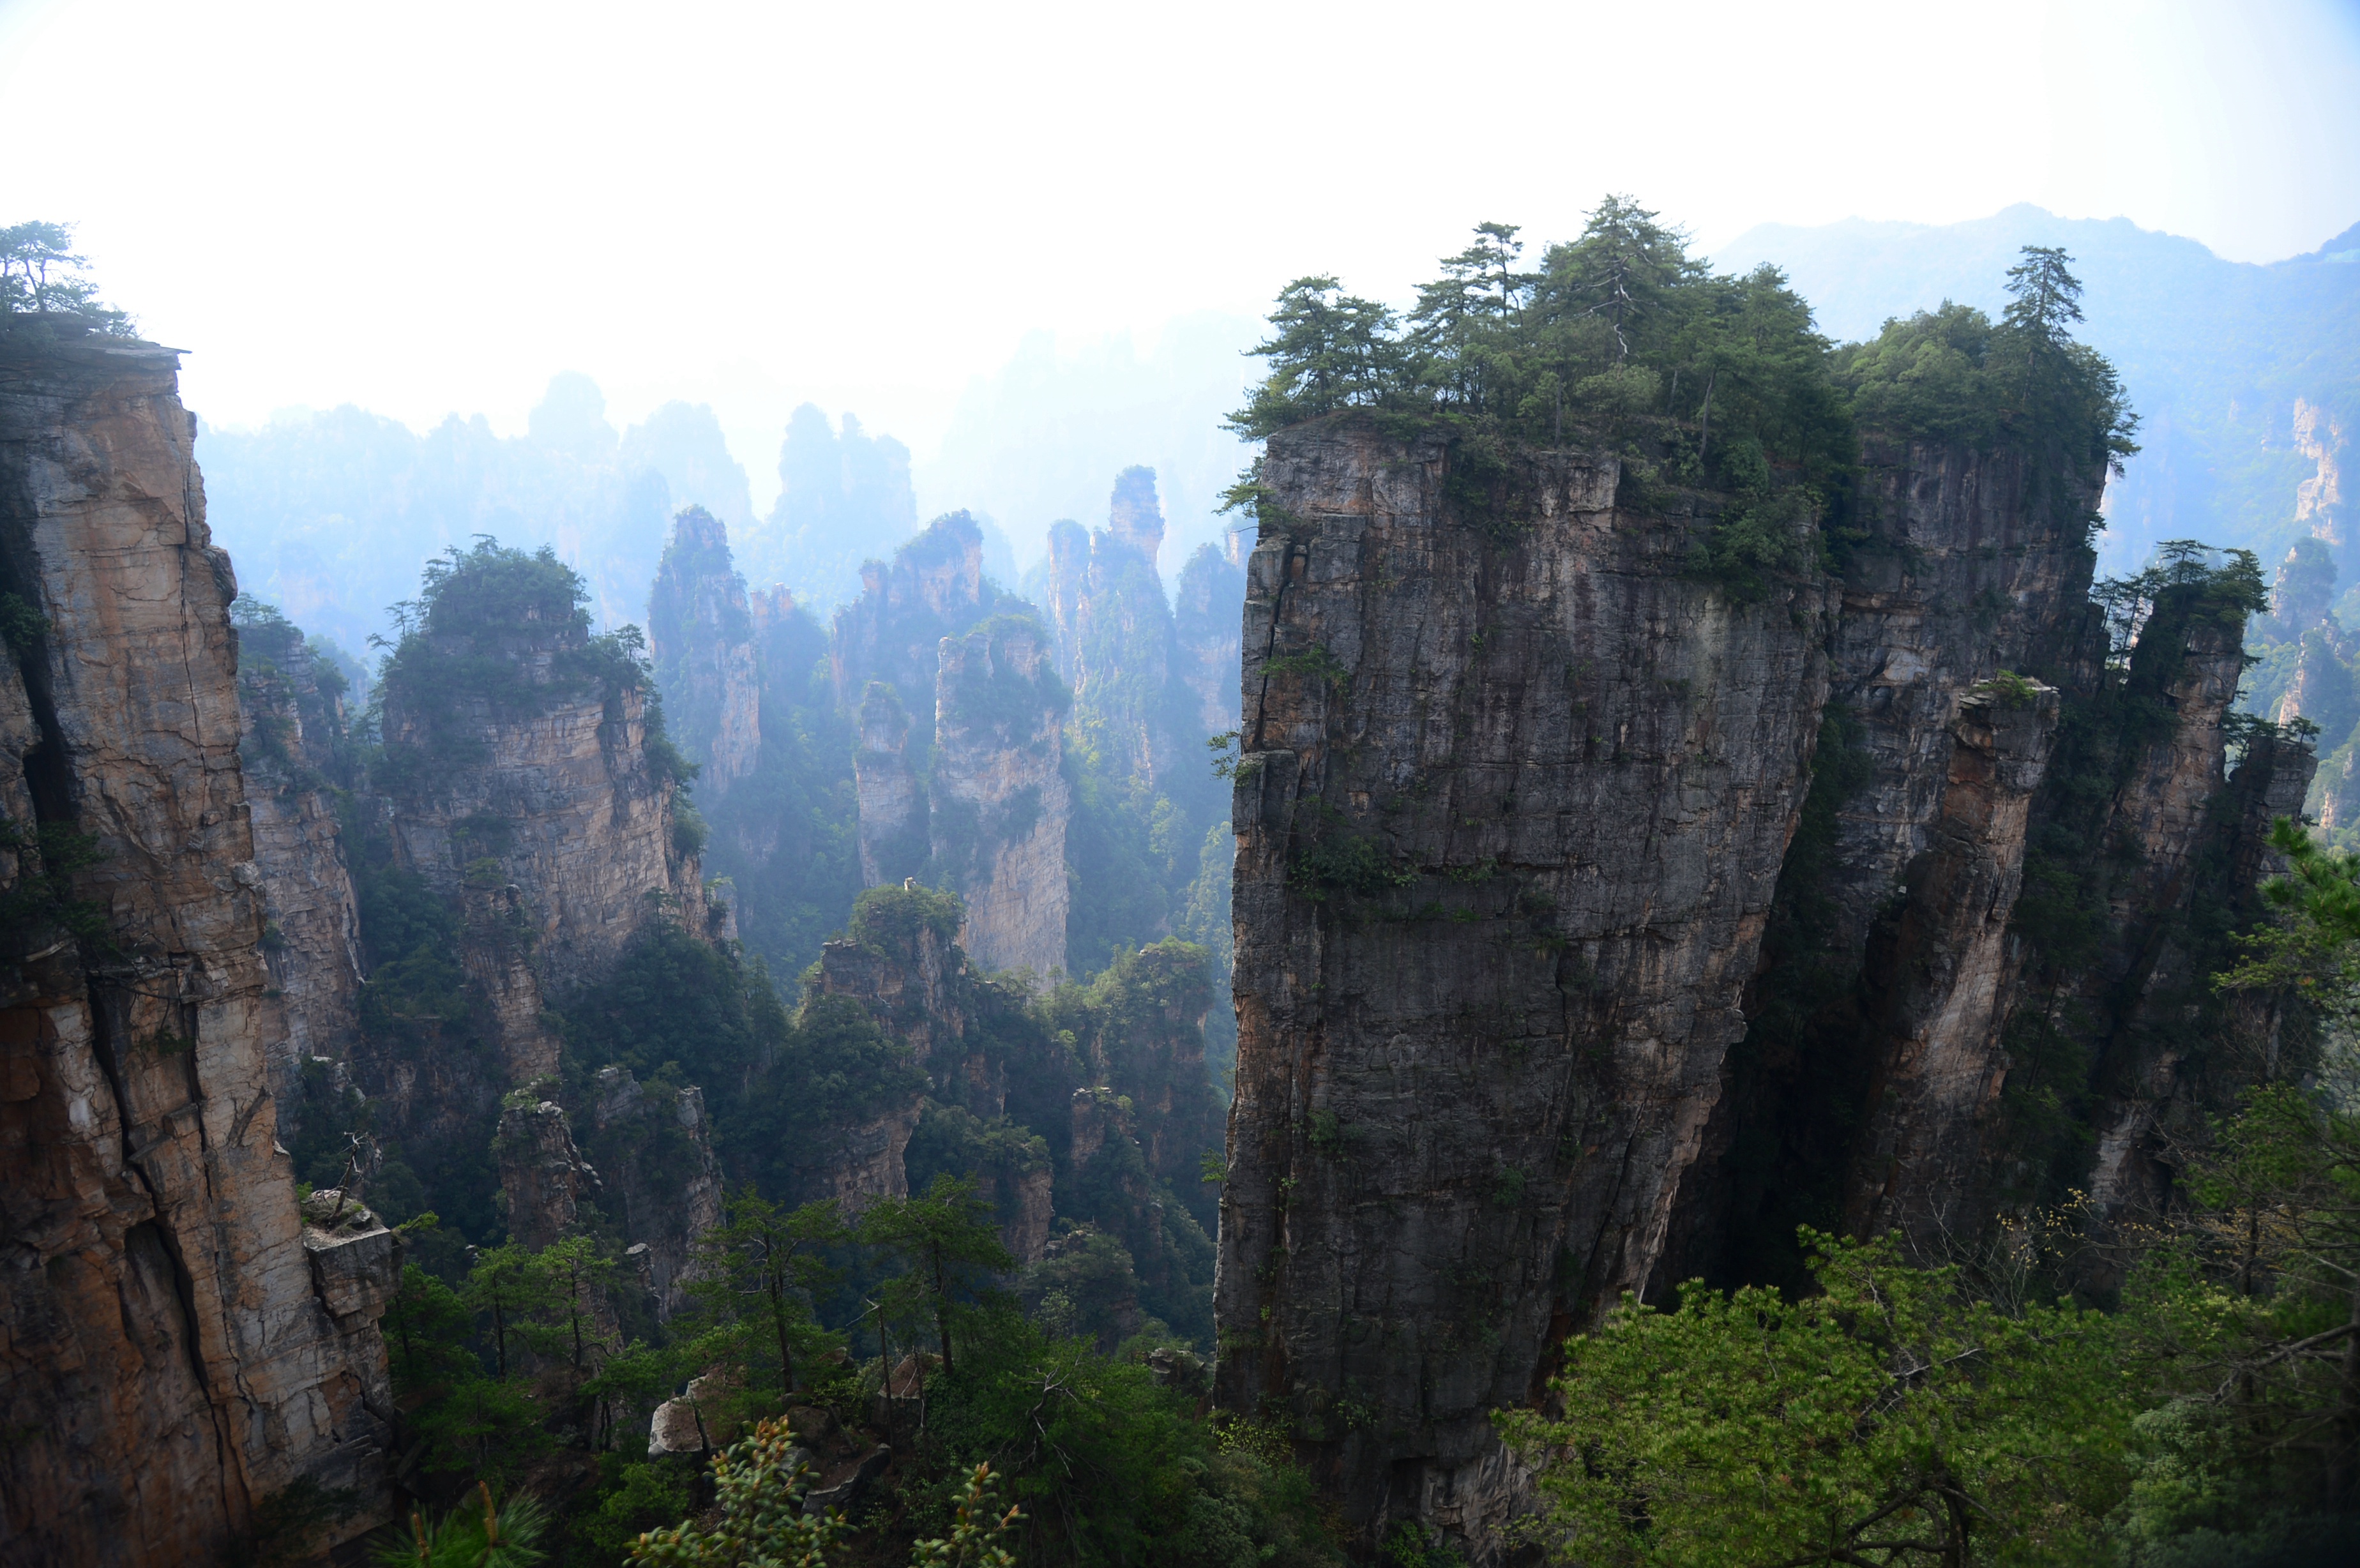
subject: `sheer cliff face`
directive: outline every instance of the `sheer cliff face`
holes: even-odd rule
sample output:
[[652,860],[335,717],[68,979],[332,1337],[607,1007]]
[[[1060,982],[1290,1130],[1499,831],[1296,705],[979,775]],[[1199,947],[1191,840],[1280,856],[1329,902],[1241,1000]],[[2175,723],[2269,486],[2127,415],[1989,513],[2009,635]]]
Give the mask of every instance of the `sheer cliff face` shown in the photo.
[[990,611],[982,579],[981,529],[965,511],[937,518],[925,531],[899,549],[890,563],[873,561],[863,566],[861,597],[837,612],[834,622],[830,656],[840,709],[858,712],[870,681],[890,683],[914,712],[920,696],[932,693],[941,637],[964,634]]
[[727,528],[700,506],[680,511],[651,593],[648,620],[650,654],[666,702],[669,729],[683,751],[700,766],[699,797],[717,803],[734,782],[752,770],[760,747],[759,686],[753,623],[743,579],[733,570]]
[[[389,795],[388,822],[399,859],[442,889],[485,880],[484,859],[497,863],[497,879],[521,890],[514,905],[542,991],[552,996],[597,978],[611,965],[667,898],[701,931],[705,901],[698,861],[675,848],[672,825],[675,785],[651,768],[645,748],[644,699],[628,691],[555,697],[540,713],[496,716],[476,699],[456,699],[474,707],[469,723],[479,746],[473,757],[422,765],[413,785]],[[422,744],[427,733],[419,704],[453,700],[447,694],[388,690],[385,725],[388,744]],[[547,661],[558,633],[547,647],[525,648],[515,656],[526,671]]]
[[273,1051],[271,1065],[273,1096],[283,1105],[294,1105],[300,1063],[311,1056],[346,1061],[359,1040],[360,940],[355,896],[343,851],[341,826],[323,792],[322,736],[313,733],[340,718],[341,701],[322,690],[314,662],[297,628],[280,621],[241,626],[237,681],[243,731],[240,751],[266,918],[263,951],[285,1024],[282,1049]]
[[1861,1236],[1972,1226],[1971,1201],[1984,1186],[1986,1118],[2005,1079],[2006,1059],[1999,1038],[2016,973],[2006,932],[2021,882],[2027,816],[2054,740],[2060,702],[2053,688],[1972,691],[1962,702],[1953,725],[1939,818],[1925,828],[1925,847],[1908,862],[1902,906],[1870,945],[1868,969],[1876,977],[1879,1007],[1870,1020],[1874,1068],[1866,1098],[1866,1128],[1854,1160],[1845,1209],[1847,1228]]
[[[398,1264],[399,1245],[380,1225],[331,1235],[303,1226],[288,1160],[276,1148],[270,1060],[285,1049],[262,948],[266,914],[241,770],[230,565],[211,545],[171,353],[83,340],[41,350],[0,346],[0,547],[8,589],[47,618],[0,675],[0,796],[12,851],[0,864],[22,915],[0,933],[0,1204],[9,1266],[0,1288],[0,1418],[14,1436],[0,1451],[0,1563],[34,1564],[218,1561],[250,1524],[258,1501],[303,1477],[359,1491],[363,1506],[340,1534],[377,1522],[391,1402],[376,1322]],[[22,846],[38,819],[53,856]],[[88,834],[96,858],[68,854],[70,833]],[[90,933],[79,945],[57,923],[63,912]]]
[[1875,911],[1941,822],[1957,716],[1967,692],[2002,671],[2049,668],[2070,650],[2084,620],[2093,557],[2083,542],[2083,521],[2097,498],[2094,481],[2047,505],[2030,503],[2024,459],[2006,448],[1994,453],[1872,436],[1864,441],[1862,519],[1869,537],[1852,550],[1832,650],[1832,701],[1857,718],[1874,767],[1868,783],[1841,806],[1836,884],[1845,945],[1859,950]]
[[961,944],[978,964],[991,971],[1024,969],[1043,979],[1064,966],[1070,894],[1065,866],[1065,833],[1072,800],[1061,768],[1065,694],[1050,666],[1050,653],[1032,624],[1011,619],[940,644],[932,831],[934,860],[944,886],[963,895],[967,913]]
[[1790,591],[1746,606],[1682,574],[1697,520],[1620,506],[1616,461],[1557,454],[1517,460],[1486,496],[1446,500],[1449,462],[1439,440],[1402,444],[1347,425],[1321,425],[1273,438],[1263,469],[1290,531],[1269,528],[1251,560],[1244,640],[1244,763],[1235,805],[1239,1064],[1220,1225],[1218,1399],[1231,1409],[1286,1408],[1359,1527],[1401,1510],[1470,1528],[1503,1497],[1486,1410],[1527,1397],[1570,1310],[1644,1282],[1710,1109],[1801,791],[1828,679],[1820,590]]
[[1834,945],[1863,971],[1863,1051],[1869,1076],[1843,1203],[1847,1223],[1861,1233],[1965,1224],[1980,1189],[1988,1114],[2005,1076],[2000,1033],[2013,999],[2014,961],[2006,932],[2019,894],[2030,802],[2046,772],[2059,716],[2059,695],[2036,682],[1994,681],[2003,671],[2060,670],[2078,654],[2087,630],[2092,560],[2082,528],[2098,495],[2095,474],[2043,493],[2018,451],[1986,452],[1871,436],[1864,441],[1858,507],[1868,537],[1852,550],[1832,652],[1834,702],[1858,724],[1868,779],[1839,809],[1833,876]]
[[1027,968],[1042,978],[1065,965],[1070,895],[1064,856],[1073,800],[1063,771],[1064,720],[1069,702],[1052,648],[1027,604],[1001,594],[981,578],[981,532],[960,512],[939,519],[886,564],[870,562],[861,599],[836,617],[830,656],[839,700],[859,725],[855,768],[862,877],[867,886],[890,886],[912,877],[961,894],[967,904],[967,951],[989,970]]

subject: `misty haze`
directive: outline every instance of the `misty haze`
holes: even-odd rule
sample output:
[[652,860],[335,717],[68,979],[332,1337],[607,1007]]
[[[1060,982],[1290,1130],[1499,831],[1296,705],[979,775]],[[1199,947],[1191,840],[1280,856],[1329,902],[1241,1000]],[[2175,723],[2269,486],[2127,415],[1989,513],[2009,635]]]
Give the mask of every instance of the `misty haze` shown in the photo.
[[2010,0],[1996,7],[1433,11],[511,6],[385,13],[0,0],[0,90],[18,134],[0,226],[0,1566],[803,1564],[805,1568],[1806,1568],[1806,1564],[2326,1568],[2360,1548],[2360,15],[2336,1]]

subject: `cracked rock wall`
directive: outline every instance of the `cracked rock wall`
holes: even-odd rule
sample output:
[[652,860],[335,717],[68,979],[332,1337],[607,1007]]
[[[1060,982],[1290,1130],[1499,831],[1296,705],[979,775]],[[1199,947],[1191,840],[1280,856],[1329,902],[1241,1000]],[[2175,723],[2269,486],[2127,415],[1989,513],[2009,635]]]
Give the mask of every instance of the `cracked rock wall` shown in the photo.
[[1514,1499],[1486,1412],[1532,1394],[1575,1309],[1645,1281],[1720,1084],[1722,1052],[1744,1029],[1739,1005],[1797,807],[1828,681],[1825,591],[1809,585],[1743,605],[1683,572],[1712,497],[1683,494],[1655,512],[1625,505],[1617,459],[1562,452],[1518,457],[1486,492],[1448,497],[1449,455],[1439,439],[1395,441],[1342,419],[1272,437],[1262,474],[1277,502],[1251,560],[1244,640],[1244,763],[1234,805],[1240,1055],[1219,1236],[1218,1399],[1229,1409],[1285,1410],[1348,1523],[1371,1539],[1385,1518],[1410,1513],[1471,1534],[1493,1530]]
[[[261,949],[265,914],[241,768],[230,563],[210,542],[173,351],[88,337],[28,346],[20,335],[0,343],[0,574],[47,623],[0,670],[0,805],[11,830],[0,873],[20,895],[0,962],[0,1563],[179,1563],[220,1561],[250,1526],[257,1503],[300,1478],[356,1491],[360,1507],[339,1533],[355,1534],[382,1519],[389,1392],[377,1320],[399,1250],[382,1236],[348,1256],[329,1237],[309,1251],[289,1161],[277,1147],[269,1065],[283,1028]],[[37,821],[49,834],[85,833],[95,856],[52,859],[45,889],[39,851],[21,846]],[[59,897],[79,907],[90,938],[77,944],[60,926]]]

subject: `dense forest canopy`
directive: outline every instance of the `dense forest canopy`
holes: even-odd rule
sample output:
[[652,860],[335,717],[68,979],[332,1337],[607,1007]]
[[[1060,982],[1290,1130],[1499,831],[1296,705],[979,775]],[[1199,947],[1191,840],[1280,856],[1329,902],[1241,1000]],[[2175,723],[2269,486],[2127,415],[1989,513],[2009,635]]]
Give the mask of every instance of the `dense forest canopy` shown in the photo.
[[[1557,445],[1571,440],[1615,443],[1672,480],[1754,495],[1799,489],[1816,509],[1832,503],[1864,430],[1987,447],[2002,438],[2033,441],[2062,463],[2122,465],[2137,422],[2104,356],[2072,338],[2081,289],[2062,250],[2029,246],[2008,278],[2012,303],[2000,321],[1955,304],[1887,321],[1876,340],[1837,349],[1816,328],[1809,306],[1769,264],[1743,275],[1716,274],[1689,253],[1685,236],[1626,197],[1608,196],[1576,239],[1550,245],[1530,271],[1517,226],[1487,222],[1466,250],[1445,259],[1407,315],[1345,291],[1334,276],[1299,278],[1282,290],[1260,345],[1269,373],[1229,424],[1251,439],[1348,408],[1473,441]],[[1252,497],[1251,477],[1231,501]]]

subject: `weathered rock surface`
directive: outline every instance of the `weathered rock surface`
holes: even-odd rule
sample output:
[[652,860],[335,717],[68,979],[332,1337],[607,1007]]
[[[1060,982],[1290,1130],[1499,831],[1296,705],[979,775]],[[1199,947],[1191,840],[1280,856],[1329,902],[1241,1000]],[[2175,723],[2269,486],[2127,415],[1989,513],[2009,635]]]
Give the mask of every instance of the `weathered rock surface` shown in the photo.
[[358,1010],[362,969],[357,906],[341,841],[342,828],[323,791],[324,727],[342,723],[341,699],[322,690],[314,659],[298,629],[282,620],[251,622],[239,628],[238,693],[243,728],[240,752],[265,910],[264,955],[286,1024],[271,1062],[272,1094],[283,1107],[297,1104],[300,1063],[311,1057],[348,1060],[359,1040]]
[[870,682],[858,709],[859,745],[855,756],[858,843],[864,885],[881,886],[905,879],[923,870],[931,849],[923,800],[906,756],[911,722],[895,688],[882,681]]
[[1026,970],[1043,980],[1064,968],[1070,898],[1065,844],[1072,800],[1063,770],[1063,724],[1067,698],[1034,623],[1014,616],[940,644],[931,828],[933,861],[939,884],[963,896],[967,914],[960,945],[988,971]]
[[716,803],[726,796],[732,783],[752,771],[760,747],[759,686],[752,619],[744,581],[733,569],[727,528],[701,506],[688,506],[675,516],[672,533],[651,593],[648,621],[650,655],[666,703],[668,729],[683,752],[702,768],[696,784],[701,797]]
[[595,1074],[587,1142],[606,1175],[601,1202],[644,1253],[647,1279],[660,1318],[668,1318],[687,1305],[696,1243],[722,1219],[723,1186],[702,1091],[694,1085],[668,1093],[650,1092],[625,1068],[609,1066]]
[[530,1248],[543,1247],[561,1238],[575,1224],[582,1198],[595,1194],[601,1186],[595,1171],[576,1149],[567,1116],[560,1105],[545,1100],[534,1104],[510,1105],[502,1112],[496,1143],[502,1191],[508,1201],[508,1228],[510,1238]]
[[334,1533],[349,1537],[382,1519],[390,1391],[374,1313],[398,1253],[384,1243],[355,1236],[315,1271],[287,1160],[276,1147],[271,1060],[285,1049],[262,947],[266,913],[241,769],[230,563],[210,542],[172,351],[89,338],[34,347],[0,339],[0,572],[47,626],[0,669],[0,805],[12,830],[5,873],[20,892],[42,871],[32,828],[90,835],[97,858],[47,866],[105,936],[79,946],[59,927],[54,902],[2,933],[5,997],[0,997],[0,1420],[13,1436],[0,1450],[0,1561],[12,1564],[172,1563],[220,1561],[249,1527],[259,1501],[301,1479],[356,1491],[359,1508]]
[[1232,1410],[1284,1409],[1356,1530],[1407,1511],[1473,1533],[1507,1500],[1487,1410],[1531,1394],[1569,1310],[1645,1281],[1717,1093],[1723,1051],[1744,1029],[1739,1004],[1797,806],[1828,680],[1821,591],[1805,587],[1746,606],[1683,573],[1699,517],[1642,514],[1619,504],[1617,461],[1561,453],[1520,458],[1481,507],[1445,500],[1446,449],[1438,439],[1397,443],[1345,421],[1301,428],[1271,439],[1263,479],[1298,526],[1263,537],[1251,559],[1244,642],[1245,762],[1235,804],[1239,1069],[1221,1206],[1218,1398]]
[[1857,719],[1874,768],[1867,784],[1844,802],[1839,814],[1839,869],[1831,890],[1841,907],[1844,945],[1859,951],[1878,909],[1942,822],[1958,714],[1970,691],[2001,672],[2051,669],[2078,648],[2087,620],[2092,556],[2083,542],[2084,521],[2096,497],[2096,482],[2046,506],[2033,502],[2027,462],[2010,447],[1988,453],[1933,443],[1893,441],[1872,435],[1863,444],[1863,520],[1870,537],[1852,549],[1832,647],[1832,702]]
[[[637,690],[553,695],[542,712],[528,715],[497,715],[484,700],[448,692],[410,692],[390,685],[385,693],[388,744],[418,744],[426,738],[421,704],[461,705],[464,724],[481,747],[474,758],[420,768],[403,788],[388,790],[390,825],[400,861],[453,893],[464,882],[513,884],[524,893],[518,908],[543,993],[556,996],[604,974],[667,899],[701,931],[705,900],[697,860],[675,846],[672,808],[677,786],[651,768],[645,747],[645,703]],[[575,633],[557,628],[513,655],[523,676],[534,679]]]
[[1972,1227],[1969,1206],[1984,1186],[1985,1118],[1998,1095],[2008,1064],[1999,1039],[2015,977],[2007,931],[2021,883],[2027,817],[2055,738],[2060,700],[2054,689],[2027,683],[2022,688],[1994,687],[1970,693],[1959,706],[1939,819],[1905,870],[1903,904],[1871,939],[1868,964],[1882,1005],[1869,1021],[1874,1066],[1845,1208],[1846,1226],[1856,1234],[1937,1234],[1943,1225]]

